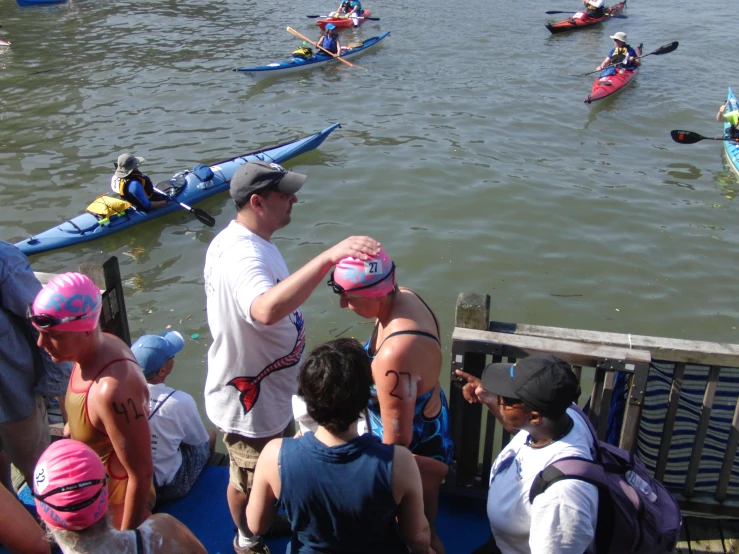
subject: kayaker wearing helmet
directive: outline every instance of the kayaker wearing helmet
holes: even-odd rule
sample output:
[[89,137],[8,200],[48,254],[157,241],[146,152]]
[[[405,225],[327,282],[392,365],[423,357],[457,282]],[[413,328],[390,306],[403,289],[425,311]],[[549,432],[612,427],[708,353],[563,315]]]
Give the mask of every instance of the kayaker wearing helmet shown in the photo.
[[726,134],[731,138],[739,140],[739,109],[733,100],[730,106],[728,101],[722,105],[717,113],[716,120],[719,121],[723,120],[730,124]]
[[140,210],[147,211],[157,209],[167,204],[168,197],[154,191],[153,184],[149,177],[143,174],[138,168],[139,164],[145,161],[145,158],[136,157],[129,153],[124,153],[119,156],[115,164],[116,170],[111,179],[111,189]]
[[627,44],[627,35],[623,32],[618,32],[610,37],[614,41],[615,47],[609,53],[605,60],[595,69],[600,70],[607,69],[601,76],[607,76],[615,73],[615,69],[613,66],[618,65],[625,69],[634,69],[640,66],[640,61],[636,52],[631,46]]
[[325,27],[325,31],[319,39],[317,45],[322,48],[336,55],[339,55],[341,51],[341,46],[338,37],[338,33],[334,24],[328,23]]
[[103,332],[99,325],[102,302],[100,290],[87,276],[77,273],[64,273],[54,277],[40,291],[28,311],[28,317],[39,333],[38,345],[46,350],[55,362],[75,362],[69,382],[66,398],[68,421],[65,427],[65,435],[85,443],[97,453],[104,465],[109,478],[109,501],[115,527],[124,530],[137,528],[151,513],[155,498],[151,441],[147,416],[148,412],[149,394],[143,374],[130,349],[120,338]]
[[585,7],[586,15],[591,18],[602,18],[604,15],[604,7],[603,9],[604,0],[583,0],[583,4]]
[[378,254],[365,260],[348,257],[339,261],[328,283],[340,297],[340,307],[349,309],[362,317],[376,319],[374,331],[364,347],[372,362],[372,371],[375,383],[369,405],[369,413],[372,432],[382,438],[384,443],[406,446],[415,455],[422,477],[425,513],[431,527],[432,539],[431,546],[437,554],[444,554],[444,548],[436,532],[439,487],[453,459],[453,447],[447,401],[439,381],[442,361],[439,323],[431,308],[412,290],[397,285],[395,277],[395,264],[381,248]]

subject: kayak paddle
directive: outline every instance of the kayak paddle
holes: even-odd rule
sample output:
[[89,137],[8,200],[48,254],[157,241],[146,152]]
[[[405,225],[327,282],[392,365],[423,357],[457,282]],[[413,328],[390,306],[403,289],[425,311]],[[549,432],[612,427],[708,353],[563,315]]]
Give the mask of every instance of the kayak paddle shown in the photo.
[[214,218],[206,212],[198,208],[194,208],[167,195],[162,191],[156,187],[152,187],[155,191],[167,197],[171,200],[175,202],[188,211],[194,215],[200,221],[204,224],[210,227],[214,227],[216,222]]
[[[562,11],[546,11],[545,14],[569,14],[580,13],[582,12]],[[628,17],[624,15],[610,14],[604,14],[605,17],[618,18],[623,19],[627,19]]]
[[[674,51],[678,48],[679,43],[680,42],[676,41],[663,46],[652,52],[645,54],[641,56],[637,56],[638,59],[652,55],[662,55],[670,53]],[[568,74],[571,76],[585,76],[602,71],[605,69],[619,65],[620,64],[611,64],[603,68],[592,71],[586,73],[576,74]]]
[[[305,17],[312,18],[330,18],[334,16],[329,15],[308,15]],[[378,17],[359,17],[356,19],[364,19],[369,20],[378,21],[381,19]]]
[[671,137],[675,142],[683,144],[693,144],[703,140],[733,141],[737,141],[737,139],[726,137],[707,137],[691,131],[681,130],[671,130]]
[[[286,29],[287,31],[296,36],[313,45],[317,48],[330,55],[336,59],[352,67],[359,67],[344,59],[340,56],[329,51],[320,46],[315,42],[312,41],[308,38],[296,31],[292,28],[288,26]],[[363,70],[367,70],[367,68],[362,67]]]

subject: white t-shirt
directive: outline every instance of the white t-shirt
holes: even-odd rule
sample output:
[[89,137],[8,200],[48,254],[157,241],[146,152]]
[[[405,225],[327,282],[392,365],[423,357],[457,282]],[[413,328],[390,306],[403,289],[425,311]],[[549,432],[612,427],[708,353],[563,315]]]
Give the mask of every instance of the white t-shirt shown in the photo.
[[233,221],[211,242],[206,255],[204,276],[207,302],[207,317],[213,341],[208,353],[208,370],[205,387],[205,407],[209,419],[222,430],[253,438],[261,438],[281,433],[292,419],[291,399],[297,388],[297,375],[304,356],[306,342],[303,315],[300,309],[269,327],[252,319],[250,308],[256,298],[289,276],[289,271],[277,247]]
[[194,446],[209,442],[209,437],[201,419],[197,406],[192,396],[183,391],[173,389],[162,383],[156,384],[147,384],[150,396],[149,405],[149,420],[155,476],[158,485],[164,485],[168,483],[174,478],[182,463],[182,456],[180,450],[181,443]]
[[595,486],[578,480],[566,479],[553,484],[543,493],[536,497],[533,504],[529,502],[530,489],[537,474],[552,462],[571,455],[593,460],[595,456],[592,437],[586,423],[574,409],[567,410],[574,423],[572,430],[563,438],[543,448],[532,448],[526,444],[529,432],[519,431],[497,457],[493,465],[487,505],[487,510],[492,532],[498,546],[503,553],[538,554],[579,554],[594,551],[594,541],[597,519],[598,491]]
[[599,8],[603,6],[604,2],[604,0],[588,0],[588,4],[593,8]]

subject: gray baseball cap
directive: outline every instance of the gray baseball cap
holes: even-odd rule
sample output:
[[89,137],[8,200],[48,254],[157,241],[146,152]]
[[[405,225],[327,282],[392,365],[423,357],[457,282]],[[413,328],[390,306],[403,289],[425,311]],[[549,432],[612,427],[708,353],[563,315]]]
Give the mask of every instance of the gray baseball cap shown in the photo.
[[294,194],[302,187],[307,177],[306,175],[288,171],[278,164],[265,162],[248,162],[236,170],[230,182],[230,194],[236,205],[239,208],[245,205],[251,195],[268,189],[276,190],[284,194]]

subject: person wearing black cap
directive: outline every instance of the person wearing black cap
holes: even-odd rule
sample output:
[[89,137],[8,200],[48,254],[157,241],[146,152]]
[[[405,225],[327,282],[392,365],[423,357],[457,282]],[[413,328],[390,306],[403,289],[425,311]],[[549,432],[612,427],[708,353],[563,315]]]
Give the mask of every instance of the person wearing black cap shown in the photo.
[[464,397],[469,403],[480,402],[486,405],[507,430],[517,433],[496,458],[491,471],[487,510],[492,532],[490,542],[475,553],[535,553],[580,554],[593,551],[599,492],[594,485],[573,479],[562,480],[552,485],[531,503],[529,497],[531,486],[537,474],[554,461],[572,456],[594,460],[595,454],[593,440],[586,423],[578,413],[569,407],[578,399],[580,392],[578,381],[568,364],[554,355],[522,357],[517,363],[497,363],[486,366],[480,379],[459,370],[455,373],[467,381],[463,388]]
[[208,246],[204,271],[208,322],[213,341],[208,353],[208,369],[205,387],[205,408],[209,419],[225,433],[224,440],[230,457],[230,477],[227,493],[229,508],[239,533],[234,540],[234,551],[243,554],[268,552],[260,538],[252,535],[247,525],[245,511],[258,455],[268,442],[292,430],[292,395],[296,393],[298,371],[304,356],[306,333],[301,306],[335,263],[347,256],[367,259],[379,251],[380,243],[367,236],[350,237],[321,253],[291,275],[281,254],[271,239],[274,233],[290,223],[292,208],[307,176],[287,171],[278,164],[262,162],[248,162],[236,171],[230,183],[230,193],[237,209],[237,216]]

